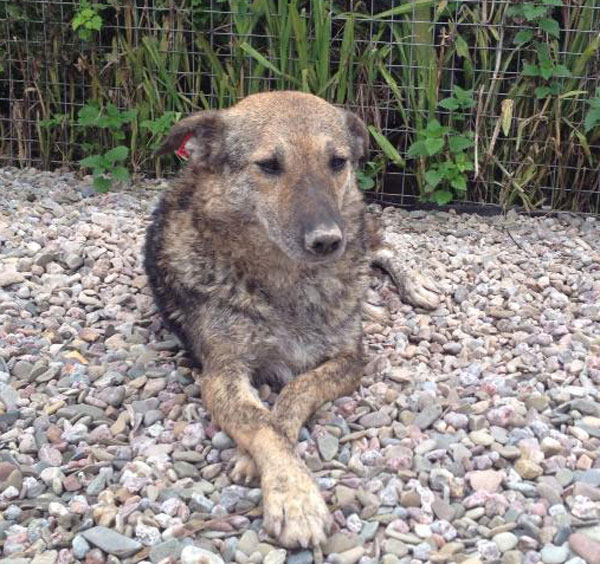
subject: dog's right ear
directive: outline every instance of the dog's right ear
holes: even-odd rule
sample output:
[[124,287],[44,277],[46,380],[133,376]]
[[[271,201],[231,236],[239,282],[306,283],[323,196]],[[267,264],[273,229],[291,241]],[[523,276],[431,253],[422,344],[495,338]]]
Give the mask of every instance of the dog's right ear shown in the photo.
[[172,127],[167,137],[154,154],[158,156],[183,150],[189,155],[189,160],[194,164],[204,166],[208,168],[215,168],[222,162],[224,153],[223,149],[225,126],[221,112],[214,110],[208,110],[196,113],[180,121]]

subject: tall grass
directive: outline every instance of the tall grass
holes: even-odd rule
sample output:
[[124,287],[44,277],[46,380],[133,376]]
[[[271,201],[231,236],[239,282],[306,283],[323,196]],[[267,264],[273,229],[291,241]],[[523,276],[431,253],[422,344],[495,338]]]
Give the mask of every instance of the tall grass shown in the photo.
[[[511,6],[528,3],[481,2],[437,3],[418,0],[378,14],[370,19],[385,22],[393,31],[396,68],[380,67],[381,75],[393,94],[397,109],[396,130],[400,133],[393,142],[403,150],[410,146],[424,129],[426,120],[435,116],[446,125],[461,128],[475,135],[475,161],[468,197],[475,200],[498,203],[507,207],[517,204],[530,208],[543,207],[600,210],[598,191],[600,180],[600,131],[596,128],[586,134],[583,127],[585,100],[592,97],[599,81],[600,17],[600,2],[591,0],[580,3],[564,2],[562,7],[549,8],[548,19],[555,19],[565,29],[556,36],[536,30],[538,42],[546,46],[554,66],[568,70],[568,76],[555,79],[558,90],[550,95],[538,95],[543,80],[527,76],[524,65],[538,57],[532,43],[515,44],[515,35],[525,25],[536,29],[536,22],[522,22],[510,14]],[[446,111],[438,105],[449,93],[455,84],[472,91],[475,101],[471,109],[462,112]],[[421,158],[412,164],[415,192],[425,193],[427,159]],[[401,21],[389,21],[392,16]]]
[[[402,174],[402,190],[428,198],[428,171],[449,156],[444,153],[406,160],[406,152],[422,135],[430,120],[437,120],[452,133],[465,131],[474,137],[468,191],[454,196],[502,204],[600,211],[600,131],[597,126],[587,131],[583,125],[588,104],[600,82],[600,0],[565,1],[547,9],[555,24],[527,21],[513,8],[530,2],[497,2],[409,0],[396,5],[375,0],[356,1],[349,12],[347,2],[328,0],[183,0],[176,6],[169,0],[155,0],[152,9],[130,0],[104,6],[91,1],[103,23],[100,30],[72,29],[81,4],[24,2],[0,5],[0,16],[9,37],[24,39],[0,44],[0,100],[0,161],[48,167],[77,162],[80,158],[115,146],[114,130],[82,126],[79,111],[85,104],[94,103],[103,111],[111,105],[137,110],[134,118],[121,124],[131,170],[163,174],[170,163],[152,158],[152,149],[178,116],[209,107],[224,108],[243,96],[269,89],[296,89],[314,93],[334,103],[355,109],[371,126],[374,151],[366,172],[377,179],[376,190],[382,191],[382,173],[387,169],[386,189],[395,189],[393,180]],[[531,74],[531,69],[543,55],[565,75],[549,80]],[[457,86],[472,94],[474,104],[456,109],[444,102]],[[519,30],[534,29],[533,39],[515,43]],[[551,5],[560,2],[541,0],[538,4]]]

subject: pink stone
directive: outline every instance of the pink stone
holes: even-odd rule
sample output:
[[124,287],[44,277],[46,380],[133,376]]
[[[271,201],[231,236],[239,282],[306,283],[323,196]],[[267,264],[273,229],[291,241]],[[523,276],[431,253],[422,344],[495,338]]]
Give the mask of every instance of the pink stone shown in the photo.
[[600,543],[592,539],[581,533],[575,533],[570,536],[568,540],[570,548],[584,560],[588,564],[600,564]]
[[39,456],[40,460],[44,462],[50,466],[57,467],[61,466],[63,461],[61,453],[55,448],[49,444],[45,444],[40,447],[39,452]]
[[492,425],[496,425],[502,427],[507,427],[509,424],[514,414],[514,407],[506,405],[490,410],[486,416]]
[[504,473],[493,470],[486,470],[482,471],[477,471],[467,474],[467,479],[470,481],[472,489],[477,492],[482,490],[490,493],[494,493],[498,491],[504,477]]

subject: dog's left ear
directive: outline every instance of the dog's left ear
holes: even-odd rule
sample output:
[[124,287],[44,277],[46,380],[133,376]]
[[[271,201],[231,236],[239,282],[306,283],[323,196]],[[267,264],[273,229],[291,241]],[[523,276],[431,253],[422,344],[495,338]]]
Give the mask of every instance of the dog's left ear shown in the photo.
[[350,111],[344,110],[345,118],[352,142],[353,161],[362,162],[367,159],[369,148],[369,134],[365,124],[357,115]]
[[196,113],[180,121],[172,127],[167,137],[155,152],[155,156],[176,152],[183,155],[187,155],[190,161],[195,164],[199,164],[208,168],[216,168],[224,158],[224,138],[225,126],[221,112],[214,110],[208,110]]

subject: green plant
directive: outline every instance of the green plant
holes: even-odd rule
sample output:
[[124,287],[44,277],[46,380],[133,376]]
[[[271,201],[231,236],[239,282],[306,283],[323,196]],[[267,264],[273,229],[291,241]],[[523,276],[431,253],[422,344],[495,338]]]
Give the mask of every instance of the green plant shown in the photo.
[[181,117],[181,112],[167,111],[159,118],[151,120],[145,120],[140,123],[140,127],[148,131],[151,135],[150,146],[153,150],[156,149],[163,138],[169,131],[173,124],[177,122]]
[[[452,95],[441,100],[438,104],[439,107],[451,111],[455,111],[459,110],[462,112],[469,112],[475,103],[473,97],[473,90],[466,90],[457,85],[454,85],[452,91]],[[454,114],[454,120],[463,121],[464,117],[462,114]]]
[[[417,132],[417,139],[410,147],[407,153],[407,159],[421,159],[424,169],[421,196],[425,199],[435,202],[439,205],[448,204],[455,196],[463,197],[467,190],[467,173],[474,170],[473,139],[473,132],[461,133],[451,125],[443,126],[437,119],[431,118],[424,129]],[[465,90],[455,85],[451,96],[440,101],[438,106],[452,112],[459,110],[463,112],[470,110],[474,104],[472,91]],[[464,115],[450,113],[455,121],[464,121]]]
[[[529,2],[510,7],[507,14],[520,23],[527,23],[531,28],[521,30],[514,36],[514,43],[522,47],[531,42],[535,56],[534,62],[524,63],[522,71],[524,76],[532,78],[542,78],[544,83],[536,87],[534,91],[537,98],[544,98],[549,95],[558,96],[562,90],[562,85],[556,79],[570,77],[571,73],[565,65],[557,63],[558,55],[558,49],[556,43],[560,36],[560,26],[558,21],[552,17],[552,10],[563,5],[562,0],[542,0],[541,4]],[[554,44],[550,41],[554,39]]]
[[377,182],[385,172],[387,163],[385,158],[381,156],[373,158],[375,159],[366,162],[363,169],[358,171],[357,177],[359,188],[364,191],[368,191],[376,188]]
[[541,0],[541,4],[538,2],[527,2],[509,7],[507,14],[516,19],[537,27],[539,29],[527,29],[521,30],[515,35],[514,42],[517,44],[523,44],[528,42],[535,36],[545,33],[553,37],[558,38],[560,34],[560,26],[558,21],[551,17],[551,12],[554,7],[562,7],[564,1],[560,0]]
[[107,7],[101,4],[93,4],[86,0],[81,0],[80,4],[72,20],[72,27],[74,31],[76,31],[80,39],[87,41],[92,39],[94,32],[100,32],[103,26],[103,20],[99,12]]
[[424,130],[418,132],[418,140],[413,143],[406,154],[408,159],[421,158],[426,160],[426,169],[424,175],[425,184],[422,194],[423,198],[441,205],[449,203],[456,195],[460,197],[465,195],[467,188],[467,172],[474,170],[473,156],[469,150],[473,147],[472,135],[459,133],[449,126],[442,126],[437,119],[431,119]]
[[[101,151],[102,144],[96,143],[87,144],[88,150],[95,153],[79,161],[80,166],[93,169],[94,186],[99,192],[104,192],[110,189],[114,181],[127,181],[130,177],[129,171],[125,165],[125,161],[129,154],[129,148],[120,144],[105,152]],[[137,115],[137,110],[120,111],[114,104],[110,103],[103,108],[94,103],[88,103],[78,112],[78,125],[84,128],[96,128],[108,132],[109,142],[113,144],[122,142],[126,137],[124,126],[134,121]]]
[[93,185],[98,192],[105,192],[109,190],[115,181],[125,182],[130,179],[130,174],[124,163],[128,156],[129,152],[128,148],[121,145],[102,154],[92,155],[79,161],[79,165],[92,169],[93,181]]
[[137,117],[137,110],[133,109],[124,111],[120,110],[114,103],[108,103],[103,109],[96,102],[89,102],[78,113],[78,125],[85,127],[96,127],[108,131],[113,139],[117,141],[122,141],[127,136],[123,130],[123,126],[132,122]]
[[555,57],[552,55],[551,48],[548,44],[540,42],[534,42],[534,47],[537,57],[537,61],[533,63],[525,63],[523,69],[523,75],[527,77],[541,77],[545,82],[543,85],[536,87],[534,91],[537,98],[543,98],[549,95],[558,96],[562,91],[562,86],[556,79],[570,77],[571,73],[565,65],[556,63]]

